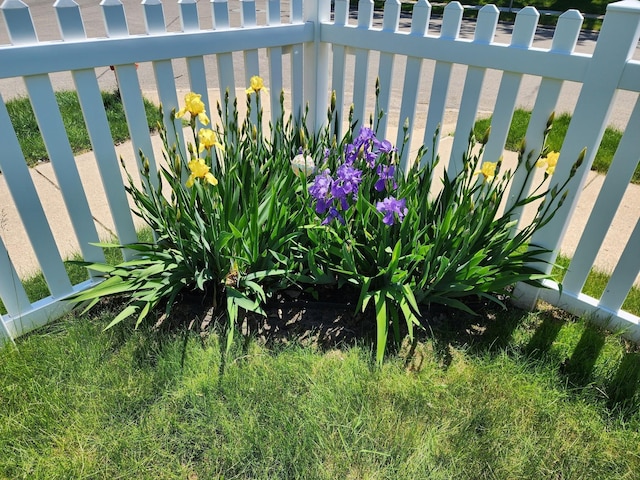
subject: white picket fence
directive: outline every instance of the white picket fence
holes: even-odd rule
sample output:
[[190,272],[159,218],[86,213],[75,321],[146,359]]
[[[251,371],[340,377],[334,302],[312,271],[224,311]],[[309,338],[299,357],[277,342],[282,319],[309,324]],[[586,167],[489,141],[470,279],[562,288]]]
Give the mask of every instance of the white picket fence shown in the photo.
[[[272,116],[278,115],[278,95],[286,87],[292,111],[298,113],[309,103],[311,128],[324,124],[331,89],[335,91],[342,116],[352,100],[357,120],[367,120],[376,76],[381,80],[380,107],[391,113],[381,121],[382,136],[395,118],[395,125],[412,124],[411,135],[429,144],[445,115],[447,93],[457,64],[467,67],[456,127],[448,169],[458,170],[483,92],[483,80],[488,70],[503,71],[492,121],[492,136],[485,152],[489,159],[501,156],[523,75],[541,78],[526,140],[529,148],[540,149],[544,124],[558,102],[563,81],[580,82],[582,86],[554,178],[565,178],[582,148],[587,147],[585,162],[569,185],[569,196],[553,221],[537,233],[533,241],[554,251],[547,259],[553,262],[600,142],[618,90],[640,93],[640,63],[631,59],[640,35],[640,1],[626,0],[610,5],[593,55],[574,53],[583,17],[573,10],[561,15],[549,50],[531,47],[540,15],[531,7],[519,11],[509,45],[494,42],[499,13],[494,5],[480,9],[472,40],[461,38],[463,6],[454,1],[446,7],[439,33],[429,33],[431,6],[424,0],[416,2],[409,25],[400,25],[401,12],[398,0],[386,1],[381,25],[374,23],[373,1],[360,0],[356,22],[350,19],[348,0],[326,0],[292,0],[289,5],[272,0],[262,2],[213,0],[210,4],[211,28],[201,28],[202,7],[193,0],[179,0],[180,26],[177,32],[169,30],[160,0],[142,1],[146,33],[130,34],[123,4],[118,0],[102,0],[106,38],[87,37],[79,6],[72,0],[58,0],[50,12],[57,16],[62,40],[39,41],[28,7],[19,0],[7,0],[1,5],[11,44],[0,45],[0,79],[23,78],[84,259],[91,261],[103,261],[103,250],[90,245],[99,239],[85,191],[58,111],[50,73],[71,71],[120,243],[135,241],[136,235],[94,69],[114,64],[134,148],[154,159],[136,63],[152,63],[158,95],[167,112],[178,105],[173,59],[185,62],[191,90],[201,93],[208,107],[216,104],[207,94],[209,87],[244,87],[251,75],[262,74],[270,88]],[[521,303],[531,305],[538,297],[576,313],[590,313],[613,328],[624,328],[628,337],[640,341],[640,319],[620,309],[640,269],[640,218],[620,257],[603,297],[595,300],[580,293],[640,156],[640,102],[636,101],[624,135],[565,278],[561,296],[556,285],[542,291],[519,285],[515,293]],[[69,309],[65,297],[92,284],[95,279],[73,286],[65,271],[61,256],[26,164],[3,100],[0,104],[0,168],[52,295],[32,303],[28,298],[0,235],[0,297],[8,312],[1,317],[0,337],[14,338],[56,318]],[[415,126],[421,103],[425,90],[429,92],[424,128]],[[432,76],[424,76],[424,62],[435,62]],[[394,82],[402,84],[399,93],[389,87]],[[231,21],[239,9],[240,26]]]

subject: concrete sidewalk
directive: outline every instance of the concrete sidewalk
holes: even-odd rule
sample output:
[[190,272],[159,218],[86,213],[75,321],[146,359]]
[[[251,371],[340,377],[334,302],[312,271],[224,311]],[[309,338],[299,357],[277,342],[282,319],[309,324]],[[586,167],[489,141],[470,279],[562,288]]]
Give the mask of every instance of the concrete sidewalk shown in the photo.
[[[80,250],[51,164],[41,164],[31,169],[30,173],[62,257],[69,258]],[[39,271],[39,265],[3,178],[0,174],[0,234],[19,276],[26,279]],[[595,263],[597,269],[606,272],[612,271],[637,222],[640,209],[640,185],[629,185]],[[76,162],[89,203],[99,236],[103,240],[112,240],[115,236],[115,228],[97,169],[96,162],[92,152],[76,156]],[[568,256],[573,255],[605,177],[591,171],[561,247],[561,253]],[[450,135],[455,129],[455,112],[448,112],[446,117],[449,122],[441,127],[442,139],[440,143],[440,153],[444,160],[448,158],[453,139]],[[116,147],[117,155],[123,159],[130,173],[137,178],[137,165],[135,153],[131,142],[126,142]],[[162,145],[158,135],[153,135],[153,144],[157,159],[162,159]],[[517,155],[512,152],[505,152],[505,165],[515,161]],[[411,146],[414,157],[421,140],[415,140]],[[386,137],[395,140],[395,130],[391,126]],[[144,224],[135,216],[139,226]],[[640,285],[640,274],[635,284]]]

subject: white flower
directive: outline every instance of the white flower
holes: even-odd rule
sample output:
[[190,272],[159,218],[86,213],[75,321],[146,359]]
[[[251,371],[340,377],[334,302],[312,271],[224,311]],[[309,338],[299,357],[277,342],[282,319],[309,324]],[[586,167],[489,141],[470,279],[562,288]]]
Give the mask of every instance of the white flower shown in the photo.
[[297,155],[292,159],[291,164],[293,170],[296,176],[299,176],[300,172],[304,172],[305,177],[311,175],[315,169],[315,164],[313,158],[307,154],[306,157],[303,153]]

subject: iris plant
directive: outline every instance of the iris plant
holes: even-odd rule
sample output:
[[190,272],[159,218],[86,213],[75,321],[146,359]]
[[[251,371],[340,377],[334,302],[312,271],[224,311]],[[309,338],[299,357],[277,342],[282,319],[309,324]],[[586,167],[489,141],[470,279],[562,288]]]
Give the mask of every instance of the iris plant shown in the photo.
[[[397,183],[395,179],[396,170],[395,166],[386,162],[396,149],[388,140],[379,140],[372,129],[367,127],[361,127],[358,134],[352,143],[347,144],[344,149],[344,162],[336,169],[335,178],[331,173],[330,169],[324,169],[317,173],[308,190],[315,205],[315,210],[318,215],[326,215],[321,224],[327,225],[334,219],[345,225],[344,217],[340,212],[346,212],[352,203],[357,201],[359,190],[365,177],[371,175],[376,175],[377,179],[374,184],[375,191],[393,193],[397,188]],[[376,209],[383,217],[383,223],[389,226],[402,221],[407,212],[405,199],[397,199],[391,195],[376,203]],[[325,161],[328,156],[329,152],[325,153]]]

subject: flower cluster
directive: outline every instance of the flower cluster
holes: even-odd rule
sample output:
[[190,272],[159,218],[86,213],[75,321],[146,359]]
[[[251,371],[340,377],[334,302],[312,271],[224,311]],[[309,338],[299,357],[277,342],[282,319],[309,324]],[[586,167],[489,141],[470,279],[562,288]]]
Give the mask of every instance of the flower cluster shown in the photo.
[[485,181],[491,182],[494,179],[498,165],[498,162],[491,162],[487,161],[482,163],[481,169],[473,175],[483,175]]
[[189,148],[192,156],[187,165],[189,169],[189,176],[185,183],[186,187],[191,188],[197,179],[203,180],[209,184],[215,186],[218,184],[218,180],[210,171],[211,167],[208,164],[206,159],[198,158],[199,154],[206,150],[210,154],[212,148],[216,147],[224,151],[223,145],[218,140],[216,134],[212,129],[206,128],[200,128],[196,133],[196,127],[195,122],[196,118],[204,125],[208,125],[210,121],[206,113],[206,109],[200,94],[190,92],[185,95],[185,106],[175,114],[175,118],[180,118],[189,113],[190,115],[190,124],[196,140],[196,149]]
[[540,168],[545,168],[546,175],[553,175],[559,156],[559,152],[552,151],[538,160],[537,165]]
[[[356,138],[344,147],[344,161],[336,170],[334,178],[331,173],[331,169],[325,168],[318,172],[308,189],[315,205],[315,210],[317,214],[326,216],[321,224],[326,225],[335,220],[345,225],[343,213],[348,210],[351,203],[357,201],[359,190],[366,176],[375,175],[376,179],[373,187],[376,192],[394,192],[398,186],[395,178],[396,168],[391,162],[387,163],[395,150],[392,144],[387,140],[379,140],[372,129],[367,127],[361,127]],[[387,225],[392,225],[403,220],[408,211],[405,199],[397,199],[393,196],[388,196],[375,204],[377,211],[383,215],[383,222]]]
[[190,92],[185,95],[185,106],[175,114],[175,118],[181,118],[187,113],[189,113],[191,117],[191,122],[194,122],[196,117],[205,126],[209,124],[209,119],[205,111],[205,106],[201,99],[201,94]]

